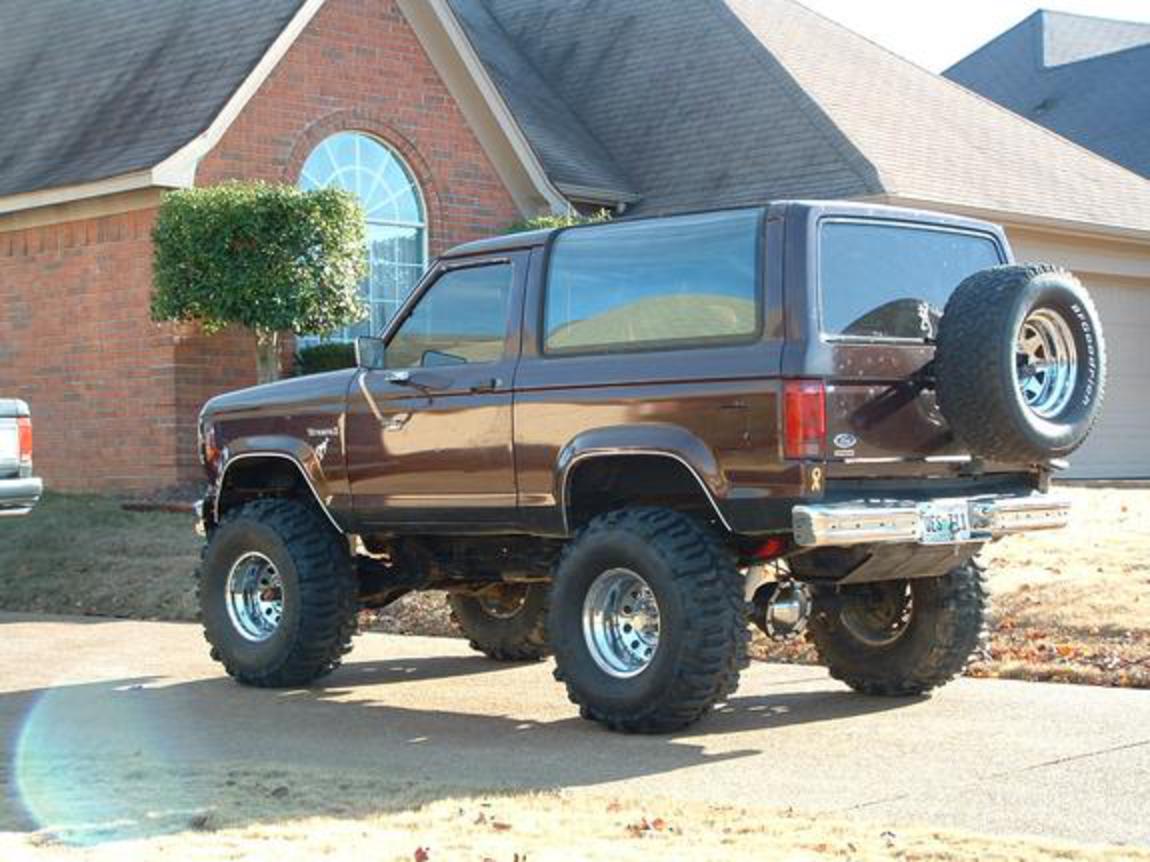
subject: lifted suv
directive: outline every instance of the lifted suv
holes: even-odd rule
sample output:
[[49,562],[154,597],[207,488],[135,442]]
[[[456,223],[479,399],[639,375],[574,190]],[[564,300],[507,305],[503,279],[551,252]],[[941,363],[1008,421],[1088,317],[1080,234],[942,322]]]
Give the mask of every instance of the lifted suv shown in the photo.
[[999,227],[949,216],[852,204],[785,202],[761,207],[627,221],[503,237],[461,246],[436,261],[380,337],[358,340],[358,367],[225,394],[204,407],[199,433],[211,488],[200,509],[208,542],[198,580],[203,619],[213,656],[239,681],[258,686],[299,686],[331,671],[349,649],[359,607],[382,607],[412,590],[446,590],[457,622],[476,648],[497,659],[531,660],[553,651],[561,679],[584,716],[623,731],[664,732],[687,726],[735,690],[746,656],[748,617],[775,638],[807,631],[833,675],[859,691],[893,696],[925,692],[958,674],[979,640],[986,598],[977,551],[1003,534],[1064,526],[1069,504],[1047,493],[1051,475],[1088,434],[1102,397],[1105,361],[1097,314],[1081,284],[1054,267],[1015,265]]

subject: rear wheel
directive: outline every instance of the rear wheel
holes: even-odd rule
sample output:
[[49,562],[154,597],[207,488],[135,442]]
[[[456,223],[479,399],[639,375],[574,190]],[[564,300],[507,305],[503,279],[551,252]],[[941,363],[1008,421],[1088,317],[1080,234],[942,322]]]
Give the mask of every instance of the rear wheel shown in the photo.
[[489,588],[477,596],[449,595],[448,600],[453,620],[470,642],[471,647],[493,659],[504,661],[536,661],[548,656],[546,625],[548,605],[548,587],[543,584],[504,584]]
[[726,549],[703,527],[685,515],[663,509],[629,509],[595,518],[566,548],[556,568],[548,628],[557,663],[556,677],[566,684],[570,699],[580,706],[583,717],[603,723],[616,731],[656,733],[678,730],[700,718],[736,688],[740,670],[745,666],[747,634],[742,578]]
[[357,585],[346,541],[314,508],[293,500],[267,499],[252,502],[227,514],[206,547],[196,580],[204,633],[212,648],[211,655],[240,683],[262,687],[302,686],[332,671],[350,649],[358,608]]
[[817,595],[809,629],[819,655],[833,677],[861,692],[873,695],[916,695],[942,685],[962,671],[982,636],[986,598],[982,570],[972,561],[941,577],[886,581],[848,586],[831,595]]

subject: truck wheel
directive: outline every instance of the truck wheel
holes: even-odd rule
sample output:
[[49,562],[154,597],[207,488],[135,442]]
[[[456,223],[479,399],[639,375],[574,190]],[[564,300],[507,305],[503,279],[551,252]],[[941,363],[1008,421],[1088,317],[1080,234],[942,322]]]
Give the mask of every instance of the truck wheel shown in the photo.
[[962,671],[982,636],[986,598],[982,570],[972,561],[941,577],[886,581],[842,587],[836,596],[817,596],[809,630],[819,655],[833,677],[868,695],[903,696],[921,694],[944,684]]
[[979,458],[1009,463],[1034,464],[1069,455],[1084,442],[1100,410],[1105,384],[1105,350],[1099,318],[1088,293],[1069,272],[1047,265],[1013,265],[989,269],[970,276],[952,293],[939,324],[935,365],[939,407],[958,440]]
[[303,686],[335,669],[349,649],[358,611],[357,583],[346,542],[316,510],[294,500],[263,499],[245,505],[227,514],[206,547],[197,576],[201,617],[213,659],[222,663],[227,673],[243,684],[263,687]]
[[614,512],[596,518],[567,546],[556,565],[548,628],[557,663],[556,678],[565,683],[570,699],[579,706],[583,717],[625,732],[660,733],[681,729],[700,718],[737,687],[739,672],[746,664],[747,625],[743,597],[743,579],[729,554],[706,529],[683,514],[661,509],[639,508]]
[[507,584],[487,590],[481,597],[449,594],[448,599],[453,621],[469,640],[471,647],[493,659],[503,661],[538,661],[548,654],[546,627],[548,600],[548,586],[541,584]]

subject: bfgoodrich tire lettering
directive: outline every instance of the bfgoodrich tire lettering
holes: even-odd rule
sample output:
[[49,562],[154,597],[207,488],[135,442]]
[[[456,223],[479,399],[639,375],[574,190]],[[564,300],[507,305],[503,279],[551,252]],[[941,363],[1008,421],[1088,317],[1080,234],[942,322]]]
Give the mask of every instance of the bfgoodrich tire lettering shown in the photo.
[[[337,668],[356,630],[357,586],[346,542],[314,508],[293,500],[269,499],[252,502],[229,513],[210,538],[197,573],[197,589],[205,637],[212,646],[211,657],[222,663],[227,673],[243,684],[264,687],[285,687],[305,685]],[[256,642],[242,633],[227,610],[227,579],[236,561],[255,554],[273,563],[282,585],[282,617],[272,634]]]
[[[1056,267],[1035,264],[1003,266],[979,272],[965,280],[950,297],[939,325],[935,363],[939,406],[957,438],[977,457],[1001,462],[1032,464],[1067,456],[1084,442],[1098,415],[1104,393],[1106,364],[1105,349],[1099,318],[1088,293],[1072,275]],[[1067,345],[1075,355],[1075,376],[1062,405],[1046,415],[1029,405],[1020,390],[1019,335],[1027,321],[1047,316],[1069,335]]]
[[[742,592],[743,580],[726,550],[705,528],[683,514],[661,509],[629,509],[606,514],[592,521],[566,548],[555,569],[548,629],[557,664],[556,678],[565,682],[570,699],[581,707],[581,716],[627,732],[657,733],[678,730],[699,719],[737,687],[739,672],[746,664],[747,626]],[[659,609],[659,641],[649,663],[638,674],[611,675],[594,659],[584,629],[584,604],[591,586],[605,573],[614,571],[634,572],[651,589]]]

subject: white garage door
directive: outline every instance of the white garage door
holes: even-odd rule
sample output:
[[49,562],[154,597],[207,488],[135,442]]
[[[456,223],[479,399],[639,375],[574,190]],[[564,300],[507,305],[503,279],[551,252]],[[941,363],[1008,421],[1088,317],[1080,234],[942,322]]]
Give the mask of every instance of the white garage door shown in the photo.
[[1150,284],[1136,279],[1117,279],[1083,274],[1081,278],[1091,292],[1101,315],[1108,351],[1109,372],[1107,393],[1101,416],[1091,436],[1081,449],[1072,456],[1068,478],[1150,478]]

